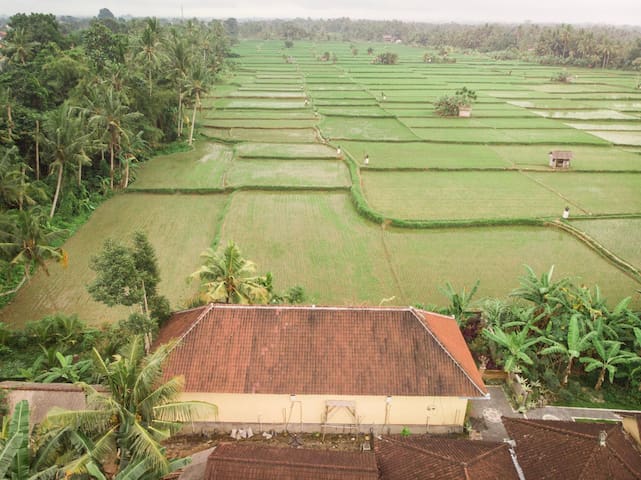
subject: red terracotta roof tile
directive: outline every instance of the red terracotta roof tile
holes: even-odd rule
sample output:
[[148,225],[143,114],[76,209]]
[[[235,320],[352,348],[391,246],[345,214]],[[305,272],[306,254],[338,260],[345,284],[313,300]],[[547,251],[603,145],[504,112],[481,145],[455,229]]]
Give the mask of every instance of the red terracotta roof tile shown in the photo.
[[452,439],[420,435],[407,437],[385,437],[375,443],[376,457],[382,480],[412,480],[416,479],[461,480],[518,480],[519,478],[511,457],[508,444],[502,443]]
[[[517,458],[527,478],[534,478],[543,480],[552,479],[597,480],[614,479],[618,480],[641,479],[641,455],[624,432],[620,424],[600,423],[580,423],[559,421],[530,420],[511,418],[503,418],[503,423],[510,436],[516,443]],[[606,433],[605,447],[599,444],[599,435],[602,431]]]
[[172,352],[165,368],[165,376],[185,375],[185,391],[227,393],[372,395],[441,396],[482,397],[487,392],[455,321],[448,317],[408,308],[350,308],[216,305],[175,314],[161,330],[157,344],[179,336],[181,342]]
[[378,472],[374,455],[370,453],[365,453],[270,447],[248,444],[221,444],[209,455],[204,480],[211,480],[338,480],[378,480]]

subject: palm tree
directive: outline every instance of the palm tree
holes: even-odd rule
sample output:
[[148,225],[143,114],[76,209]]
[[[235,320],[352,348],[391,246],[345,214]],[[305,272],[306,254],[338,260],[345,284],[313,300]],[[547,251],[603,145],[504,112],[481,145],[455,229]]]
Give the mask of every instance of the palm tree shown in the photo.
[[183,110],[184,88],[191,59],[191,55],[187,43],[181,35],[173,28],[168,45],[168,51],[169,67],[172,71],[178,93],[177,126],[177,136],[182,137],[183,121]]
[[7,44],[5,48],[5,54],[12,62],[19,63],[22,65],[26,65],[27,58],[31,56],[35,47],[39,45],[39,42],[31,41],[29,40],[29,36],[24,27],[11,30],[10,38],[7,39]]
[[593,345],[598,355],[598,359],[589,357],[580,359],[580,362],[587,365],[584,371],[589,372],[600,368],[599,375],[595,386],[595,390],[600,390],[605,378],[606,371],[608,372],[610,384],[612,383],[620,365],[629,365],[640,362],[641,358],[631,352],[621,350],[622,343],[617,341],[604,341],[594,338]]
[[203,264],[191,277],[200,279],[202,296],[206,302],[217,302],[246,304],[267,303],[269,299],[268,289],[264,285],[263,278],[255,275],[256,267],[254,263],[243,258],[239,249],[232,241],[222,252],[215,252],[211,249],[208,249],[200,255],[204,260]]
[[85,98],[87,105],[86,111],[89,113],[89,124],[94,126],[101,132],[105,133],[110,156],[110,187],[113,191],[114,186],[115,166],[115,161],[120,153],[123,140],[127,140],[133,134],[130,128],[132,122],[143,115],[138,112],[130,112],[129,108],[125,102],[123,94],[114,89],[113,86],[109,86],[105,91],[95,89],[91,92],[90,97]]
[[111,464],[115,457],[118,470],[114,478],[160,478],[185,464],[185,460],[170,462],[166,457],[160,443],[179,431],[183,423],[191,420],[202,414],[216,414],[216,405],[204,402],[181,402],[175,400],[181,390],[183,381],[181,377],[175,377],[167,381],[162,381],[162,366],[175,344],[162,345],[152,354],[145,356],[142,338],[137,335],[128,346],[110,363],[94,349],[94,363],[98,374],[103,377],[108,393],[103,393],[86,384],[81,384],[87,396],[87,409],[79,411],[53,410],[47,416],[46,425],[55,431],[70,430],[77,432],[87,441],[82,445],[83,455],[64,467],[68,475],[88,473],[97,478],[105,478],[105,465]]
[[41,267],[48,276],[46,262],[51,259],[56,259],[65,266],[67,261],[66,252],[61,248],[54,245],[60,238],[62,232],[56,231],[48,231],[45,225],[45,218],[37,211],[32,209],[17,212],[14,222],[10,224],[10,230],[3,232],[0,244],[0,249],[8,254],[11,258],[11,264],[23,265],[24,275],[22,280],[13,291],[1,293],[2,297],[18,290],[24,283],[30,279],[30,273],[32,266]]
[[146,69],[149,94],[151,98],[153,90],[153,73],[159,66],[164,58],[161,48],[160,33],[160,25],[156,18],[151,19],[147,19],[147,25],[143,31],[139,40],[139,50],[137,57],[143,62]]
[[50,170],[57,169],[57,178],[55,191],[50,212],[50,219],[54,215],[60,193],[62,188],[64,169],[70,162],[77,162],[79,166],[91,162],[85,151],[90,147],[90,135],[84,132],[83,119],[73,112],[73,108],[66,104],[53,111],[45,121],[44,128],[43,144],[51,161]]
[[555,354],[567,359],[567,365],[563,374],[562,385],[567,385],[572,368],[574,360],[581,357],[581,354],[591,346],[592,339],[597,336],[597,331],[591,331],[582,336],[579,320],[584,318],[579,314],[575,312],[570,319],[567,330],[567,336],[561,341],[550,339],[543,340],[551,345],[541,350],[541,353],[545,355]]
[[188,79],[186,85],[188,95],[193,96],[194,98],[194,104],[188,144],[192,146],[196,116],[196,112],[201,106],[200,96],[207,91],[212,79],[209,71],[202,62],[197,62],[190,70]]

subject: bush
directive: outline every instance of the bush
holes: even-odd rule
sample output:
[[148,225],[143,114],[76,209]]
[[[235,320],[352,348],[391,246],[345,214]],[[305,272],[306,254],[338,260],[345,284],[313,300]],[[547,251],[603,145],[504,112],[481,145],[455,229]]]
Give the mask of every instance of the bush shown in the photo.
[[284,47],[287,48],[292,48],[294,46],[294,42],[291,40],[285,40],[284,43]]
[[572,77],[569,73],[568,71],[564,70],[560,72],[558,72],[551,77],[551,81],[555,82],[564,83],[570,83],[572,79]]
[[374,60],[374,63],[377,64],[392,65],[397,64],[398,60],[398,54],[390,52],[380,53]]
[[443,96],[438,98],[434,105],[435,107],[435,112],[440,116],[457,116],[459,113],[459,102],[457,96]]

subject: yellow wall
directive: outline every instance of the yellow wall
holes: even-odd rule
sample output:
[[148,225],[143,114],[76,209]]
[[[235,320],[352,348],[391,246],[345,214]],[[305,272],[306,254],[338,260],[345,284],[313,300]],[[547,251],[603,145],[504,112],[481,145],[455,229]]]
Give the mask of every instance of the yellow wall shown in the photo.
[[623,417],[622,424],[625,431],[635,439],[637,443],[641,444],[641,432],[639,431],[639,427],[636,418],[632,417]]
[[[381,427],[386,424],[386,396],[297,395],[294,403],[290,399],[290,395],[242,394],[214,394],[185,392],[181,396],[181,400],[194,400],[211,402],[218,406],[218,419],[208,417],[207,421],[230,425],[239,424],[271,425],[278,429],[284,428],[286,423],[293,429],[304,424],[313,429],[323,422],[326,400],[354,401],[358,423],[365,432],[372,426]],[[437,426],[462,427],[465,419],[467,400],[455,397],[392,397],[387,421],[387,425],[405,426],[414,426],[413,433],[421,433],[429,425],[433,431]],[[338,425],[354,423],[345,409],[339,409],[329,417],[328,423]]]

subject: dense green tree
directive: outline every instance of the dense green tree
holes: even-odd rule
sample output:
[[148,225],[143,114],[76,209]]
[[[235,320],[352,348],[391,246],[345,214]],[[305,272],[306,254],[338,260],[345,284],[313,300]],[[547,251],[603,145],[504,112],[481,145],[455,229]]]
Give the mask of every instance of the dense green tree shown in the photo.
[[595,385],[595,390],[600,390],[605,379],[606,372],[608,373],[610,383],[612,383],[620,365],[628,365],[637,364],[641,361],[641,357],[627,351],[621,349],[623,343],[616,341],[605,341],[595,338],[592,343],[597,354],[597,357],[591,357],[581,358],[580,362],[586,365],[585,369],[588,373],[598,369],[599,373],[597,381]]
[[64,105],[50,113],[43,124],[43,146],[50,165],[50,172],[56,172],[56,185],[50,212],[51,219],[54,215],[63,183],[65,167],[76,166],[80,175],[82,165],[92,163],[86,151],[91,148],[91,135],[85,132],[82,118],[77,111],[68,105]]
[[185,465],[188,460],[168,460],[160,443],[179,431],[184,423],[202,414],[215,414],[217,406],[203,402],[181,402],[176,400],[182,386],[182,380],[176,377],[164,382],[162,378],[162,366],[175,344],[162,345],[153,353],[146,356],[141,337],[134,337],[128,346],[111,362],[104,358],[94,348],[94,364],[108,390],[108,394],[101,393],[88,384],[83,384],[87,397],[88,409],[80,411],[51,411],[47,418],[47,424],[59,430],[72,429],[90,440],[82,448],[82,456],[64,467],[68,474],[90,474],[95,478],[103,479],[107,477],[105,466],[113,462],[115,456],[117,471],[113,478],[159,478]]
[[197,271],[192,274],[192,278],[199,278],[202,298],[208,302],[251,304],[267,303],[269,299],[269,291],[264,285],[264,279],[256,274],[256,267],[254,263],[242,257],[240,250],[235,243],[230,242],[223,250],[218,252],[208,249],[201,254],[204,263]]

